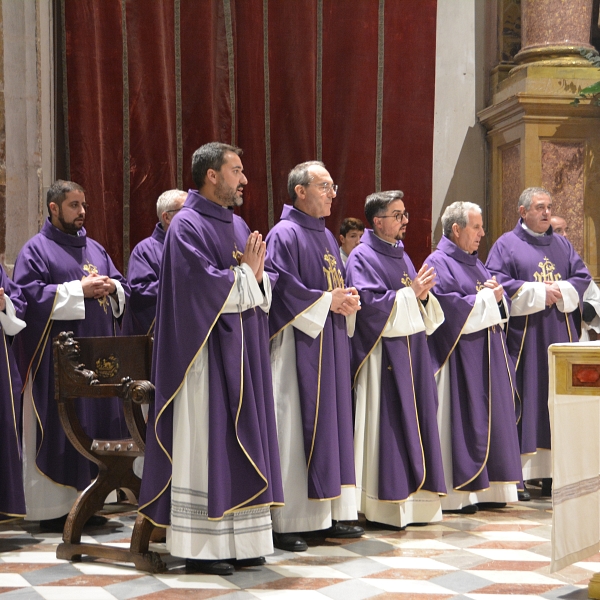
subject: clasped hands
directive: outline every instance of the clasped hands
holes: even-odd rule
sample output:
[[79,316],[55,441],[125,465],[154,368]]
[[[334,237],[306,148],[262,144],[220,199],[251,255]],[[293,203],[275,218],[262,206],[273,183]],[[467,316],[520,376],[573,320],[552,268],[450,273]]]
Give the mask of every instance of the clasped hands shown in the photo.
[[349,316],[361,309],[360,302],[360,298],[357,290],[353,287],[349,287],[347,288],[336,288],[331,291],[332,299],[330,310],[335,313],[345,316]]
[[503,286],[497,282],[495,275],[490,279],[486,280],[483,285],[487,288],[492,289],[497,303],[499,303],[502,299],[504,292]]
[[264,267],[264,263],[266,252],[266,245],[262,238],[262,236],[258,231],[254,231],[249,236],[242,256],[239,264],[247,264],[252,270],[258,283],[261,284],[263,279]]
[[554,282],[545,281],[546,287],[545,289],[546,293],[546,299],[545,304],[549,307],[556,303],[562,299],[562,293],[558,284],[555,280]]
[[116,289],[115,282],[107,276],[93,273],[82,278],[81,282],[84,298],[91,298],[98,299],[115,293]]
[[6,301],[4,293],[4,288],[0,287],[0,311],[4,311],[6,307]]

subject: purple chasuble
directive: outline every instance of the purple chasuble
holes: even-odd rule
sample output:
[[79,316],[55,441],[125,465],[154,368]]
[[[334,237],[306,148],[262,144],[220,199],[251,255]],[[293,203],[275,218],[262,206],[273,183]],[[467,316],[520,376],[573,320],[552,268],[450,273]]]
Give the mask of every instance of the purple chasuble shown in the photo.
[[409,286],[416,275],[416,271],[401,242],[395,247],[378,238],[371,229],[366,229],[360,243],[352,252],[347,262],[346,284],[356,287],[361,297],[361,310],[357,313],[355,334],[351,341],[352,349],[352,370],[355,380],[370,354],[378,343],[382,343],[379,442],[379,500],[400,501],[421,489],[436,493],[446,493],[437,420],[438,398],[425,332],[419,332],[409,336],[381,337],[395,304],[397,290]]
[[123,335],[150,335],[154,325],[160,268],[165,238],[165,232],[161,223],[157,223],[151,236],[138,243],[132,251],[128,264],[127,278],[131,291],[130,297],[123,320]]
[[[155,331],[153,370],[156,390],[155,403],[150,410],[146,444],[146,455],[140,498],[140,511],[156,524],[167,526],[170,521],[171,490],[173,434],[173,401],[184,380],[187,371],[206,344],[208,351],[209,395],[208,518],[217,519],[234,510],[283,502],[270,367],[268,318],[261,308],[254,308],[238,313],[222,313],[224,306],[236,284],[235,267],[245,247],[250,231],[245,222],[232,211],[206,199],[191,189],[184,206],[174,217],[166,236],[160,276]],[[266,258],[265,273],[274,285],[277,279]]]
[[[54,374],[52,341],[61,331],[73,331],[75,337],[116,336],[118,326],[114,320],[110,300],[106,297],[101,299],[85,298],[85,319],[73,320],[54,320],[50,318],[54,309],[58,284],[79,280],[91,273],[98,273],[119,281],[128,296],[128,285],[102,246],[86,236],[85,229],[80,230],[79,235],[71,235],[61,231],[47,220],[41,231],[24,245],[17,258],[14,271],[14,279],[21,287],[28,304],[27,326],[15,339],[15,351],[23,383],[31,376],[33,383],[32,390],[37,422],[37,439],[38,449],[36,463],[41,472],[57,483],[83,490],[97,474],[97,467],[79,453],[65,436],[59,417],[54,392]],[[86,399],[77,400],[77,411],[85,432],[94,439],[116,439],[129,436],[119,402],[115,399]]]
[[[23,484],[20,435],[21,429],[21,380],[11,346],[12,338],[7,336],[0,324],[0,335],[2,339],[0,351],[0,523],[18,517],[24,517],[26,512]],[[13,302],[17,318],[24,319],[27,305],[25,298],[19,286],[12,282],[0,265],[0,287],[4,288],[5,295]]]
[[[345,317],[330,311],[320,334],[314,339],[294,327],[296,365],[291,366],[290,375],[296,370],[300,400],[305,456],[308,467],[308,497],[312,499],[331,499],[341,495],[341,486],[355,485],[351,386],[349,346]],[[293,323],[295,318],[318,302],[325,291],[344,286],[343,271],[338,245],[332,233],[326,229],[324,219],[312,217],[289,205],[284,205],[280,222],[269,232],[266,241],[273,266],[279,275],[279,281],[274,293],[269,319],[271,338]]]
[[[548,348],[551,343],[578,342],[578,336],[572,314],[568,315],[559,311],[555,304],[533,314],[511,317],[508,324],[507,339],[508,350],[516,366],[516,385],[521,417],[518,426],[521,454],[535,453],[537,448],[550,449],[551,445],[548,406]],[[520,219],[513,231],[503,234],[491,248],[486,265],[489,270],[504,287],[509,297],[513,298],[525,282],[568,281],[578,291],[581,306],[583,295],[592,280],[589,272],[569,241],[561,235],[553,235],[551,227],[545,236],[536,237],[524,231]]]
[[449,369],[451,419],[453,488],[462,491],[477,491],[487,489],[491,483],[520,483],[522,475],[515,414],[514,366],[508,355],[503,328],[498,324],[467,335],[461,333],[475,304],[477,293],[491,276],[476,254],[468,254],[447,238],[442,236],[436,250],[425,261],[438,274],[434,292],[446,316],[445,322],[427,339],[436,373],[444,366]]

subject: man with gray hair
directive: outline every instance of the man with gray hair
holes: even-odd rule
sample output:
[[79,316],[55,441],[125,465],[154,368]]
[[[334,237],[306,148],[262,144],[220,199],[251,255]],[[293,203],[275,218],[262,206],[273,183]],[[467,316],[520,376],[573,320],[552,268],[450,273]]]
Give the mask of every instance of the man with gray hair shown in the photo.
[[362,528],[339,521],[357,519],[352,434],[352,403],[350,377],[348,327],[352,329],[353,316],[359,308],[358,292],[344,285],[344,270],[335,236],[324,226],[338,189],[322,162],[310,161],[295,166],[288,175],[288,191],[293,204],[284,206],[280,222],[269,232],[265,242],[273,267],[279,276],[269,315],[273,379],[285,506],[273,510],[274,546],[287,551],[304,551],[308,547],[300,532],[317,532],[323,537],[353,538],[362,536]]
[[441,218],[444,235],[426,262],[435,268],[438,277],[435,292],[445,314],[451,316],[428,338],[439,397],[438,420],[448,495],[442,499],[442,509],[473,514],[478,508],[498,507],[517,500],[517,484],[521,484],[521,465],[514,405],[514,367],[508,356],[503,326],[508,317],[508,301],[503,288],[479,260],[477,253],[481,238],[485,235],[480,206],[470,202],[455,202],[447,207]]
[[128,267],[127,277],[131,290],[130,300],[124,317],[123,330],[126,335],[148,335],[152,333],[154,327],[161,261],[162,257],[166,232],[173,218],[184,204],[187,195],[183,190],[173,189],[163,192],[159,197],[157,203],[157,214],[159,221],[156,225],[151,236],[140,241],[135,247],[130,256]]
[[[548,406],[548,364],[547,351],[550,344],[564,342],[578,342],[578,336],[572,313],[580,309],[584,293],[592,279],[582,260],[565,237],[554,234],[551,226],[552,198],[547,190],[535,187],[524,190],[518,201],[519,221],[513,230],[502,235],[491,248],[486,265],[489,270],[503,286],[512,301],[507,336],[508,350],[516,366],[516,377],[518,429],[524,480],[551,478],[550,429]],[[524,500],[529,499],[526,489],[520,497]],[[548,485],[545,492],[550,493]]]
[[443,520],[439,495],[446,492],[436,417],[437,395],[426,338],[443,322],[444,316],[437,299],[430,291],[436,282],[436,272],[425,264],[417,271],[402,246],[409,220],[400,190],[370,194],[366,199],[365,214],[372,228],[365,231],[361,243],[354,249],[347,262],[347,284],[356,287],[361,297],[362,310],[356,315],[356,330],[352,340],[352,370],[356,403],[355,436],[354,442],[357,486],[360,509],[370,521],[401,528],[413,523],[428,523]]

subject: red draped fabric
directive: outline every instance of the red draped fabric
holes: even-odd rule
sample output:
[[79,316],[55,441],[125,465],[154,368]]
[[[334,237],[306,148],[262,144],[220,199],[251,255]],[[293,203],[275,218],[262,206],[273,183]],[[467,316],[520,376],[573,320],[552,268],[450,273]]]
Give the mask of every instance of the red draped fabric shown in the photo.
[[66,162],[71,172],[60,174],[84,185],[91,208],[86,226],[90,235],[106,246],[118,266],[122,269],[134,244],[150,234],[156,220],[155,204],[159,195],[168,188],[191,188],[191,155],[198,146],[213,140],[236,144],[244,149],[243,162],[249,182],[240,212],[251,227],[265,233],[278,219],[287,197],[287,172],[298,162],[321,158],[340,187],[328,225],[336,234],[342,219],[350,215],[364,219],[364,198],[377,189],[403,189],[411,220],[406,246],[417,264],[430,252],[436,8],[436,0],[293,0],[73,0],[64,0],[66,89],[62,90],[66,115]]

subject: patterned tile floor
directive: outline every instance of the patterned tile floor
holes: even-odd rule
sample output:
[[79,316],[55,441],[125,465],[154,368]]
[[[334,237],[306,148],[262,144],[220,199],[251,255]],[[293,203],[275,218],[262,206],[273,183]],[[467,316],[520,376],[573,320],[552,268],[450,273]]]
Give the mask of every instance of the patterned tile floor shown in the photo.
[[[532,501],[494,510],[481,511],[473,515],[445,515],[443,523],[422,527],[409,527],[403,532],[379,529],[367,524],[365,537],[358,540],[312,540],[308,552],[296,554],[276,551],[263,567],[242,569],[228,577],[187,575],[181,561],[169,556],[169,573],[153,576],[137,571],[130,565],[115,565],[91,559],[72,563],[56,559],[55,550],[61,534],[41,534],[36,523],[15,523],[0,527],[0,600],[127,600],[170,600],[220,598],[224,600],[260,599],[265,600],[360,600],[368,598],[386,599],[483,600],[503,598],[587,599],[587,584],[592,574],[600,569],[600,554],[555,573],[550,574],[551,501],[537,497],[534,489]],[[118,513],[103,529],[90,530],[88,539],[126,546],[134,518],[133,513]],[[164,546],[155,545],[154,549],[164,552]]]

